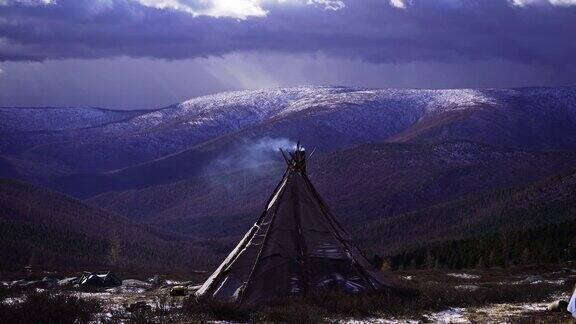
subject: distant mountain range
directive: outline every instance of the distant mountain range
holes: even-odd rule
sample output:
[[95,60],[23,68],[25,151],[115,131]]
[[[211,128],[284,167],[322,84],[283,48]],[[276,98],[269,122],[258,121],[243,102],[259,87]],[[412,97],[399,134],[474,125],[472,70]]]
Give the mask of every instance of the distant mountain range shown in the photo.
[[[172,235],[200,239],[215,237],[224,242],[232,241],[253,222],[282,173],[284,166],[277,147],[288,148],[300,139],[309,150],[317,149],[309,164],[310,177],[335,213],[348,227],[380,232],[382,226],[390,226],[414,213],[423,224],[431,208],[441,208],[450,218],[463,211],[449,207],[452,203],[505,188],[526,186],[576,166],[576,87],[497,89],[400,90],[335,87],[295,87],[229,92],[201,97],[156,110],[123,111],[89,108],[0,108],[0,177],[18,179],[53,189],[84,200],[86,204],[103,208],[133,224]],[[474,235],[494,231],[493,227],[471,225]],[[413,239],[405,225],[393,237]],[[420,242],[439,239],[432,233]],[[371,240],[380,243],[402,248],[388,241]]]
[[[299,87],[292,88],[231,92],[197,98],[158,110],[133,112],[87,109],[24,109],[16,113],[10,108],[0,109],[3,122],[0,126],[0,149],[5,176],[13,176],[43,183],[68,174],[106,172],[110,173],[127,172],[133,166],[161,164],[179,158],[183,151],[191,149],[190,155],[220,151],[236,144],[239,139],[257,139],[265,136],[298,139],[324,153],[369,142],[387,141],[402,142],[430,142],[452,139],[472,140],[500,146],[536,149],[572,149],[576,147],[574,122],[575,116],[576,87],[493,90],[460,89],[456,90],[379,90],[336,87]],[[81,196],[91,195],[98,192],[76,192],[72,189],[65,189],[69,193]],[[139,185],[123,185],[128,189]],[[175,157],[166,157],[179,152]]]

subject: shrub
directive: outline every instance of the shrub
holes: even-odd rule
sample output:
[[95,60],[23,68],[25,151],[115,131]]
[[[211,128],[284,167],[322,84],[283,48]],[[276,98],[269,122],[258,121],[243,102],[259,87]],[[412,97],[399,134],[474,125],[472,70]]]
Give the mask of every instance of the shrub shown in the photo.
[[98,301],[92,300],[81,299],[77,297],[68,295],[59,295],[47,293],[29,294],[23,303],[15,305],[0,305],[0,323],[85,323],[91,320],[95,314],[102,311],[102,306]]

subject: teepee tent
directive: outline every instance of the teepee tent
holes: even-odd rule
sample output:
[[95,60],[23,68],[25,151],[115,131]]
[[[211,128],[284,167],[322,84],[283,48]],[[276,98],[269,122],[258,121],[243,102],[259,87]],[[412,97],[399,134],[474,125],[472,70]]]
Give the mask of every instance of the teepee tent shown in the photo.
[[288,166],[283,178],[269,199],[264,211],[257,221],[219,267],[207,280],[196,293],[197,298],[208,298],[223,301],[245,303],[258,303],[324,289],[357,293],[378,290],[387,286],[379,276],[378,272],[364,257],[328,209],[306,175],[306,153],[299,144],[294,152],[290,154],[290,160],[285,156]]

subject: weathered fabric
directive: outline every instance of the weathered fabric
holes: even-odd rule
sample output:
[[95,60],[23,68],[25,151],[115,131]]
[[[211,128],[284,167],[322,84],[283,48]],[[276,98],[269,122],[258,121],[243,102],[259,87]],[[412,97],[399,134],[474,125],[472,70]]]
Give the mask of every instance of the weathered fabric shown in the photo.
[[224,301],[247,303],[258,303],[324,289],[356,293],[377,290],[387,286],[372,266],[353,243],[350,237],[330,213],[305,173],[305,167],[302,162],[302,167],[288,169],[279,185],[271,196],[262,215],[223,262],[195,294],[200,298],[211,298]]

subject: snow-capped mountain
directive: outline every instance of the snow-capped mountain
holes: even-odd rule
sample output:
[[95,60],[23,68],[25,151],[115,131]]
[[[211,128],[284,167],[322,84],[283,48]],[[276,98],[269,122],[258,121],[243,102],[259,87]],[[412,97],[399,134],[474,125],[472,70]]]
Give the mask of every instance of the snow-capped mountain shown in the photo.
[[191,169],[172,170],[160,166],[168,163],[179,167],[189,161],[202,162],[198,152],[203,152],[205,158],[217,151],[227,149],[241,138],[282,137],[294,140],[300,139],[324,152],[335,150],[369,142],[388,141],[401,142],[433,142],[457,139],[477,141],[496,145],[534,149],[576,149],[576,87],[503,89],[456,89],[436,90],[414,89],[373,89],[338,87],[303,86],[299,87],[225,92],[196,98],[158,110],[132,112],[86,109],[0,109],[1,120],[0,125],[0,164],[5,165],[2,174],[11,175],[26,162],[25,172],[27,179],[48,181],[46,174],[106,172],[117,174],[134,167],[139,170],[150,165],[159,165],[155,172],[176,172],[178,180]]
[[[351,88],[333,87],[296,87],[292,88],[280,88],[260,90],[230,91],[196,98],[172,106],[135,117],[127,123],[132,127],[136,127],[140,130],[145,129],[159,129],[167,127],[186,128],[191,129],[206,126],[224,128],[231,130],[237,130],[261,122],[290,110],[290,106],[295,102],[306,99],[331,97],[336,94],[351,92]],[[116,124],[109,127],[120,127],[125,124]]]
[[523,98],[530,99],[545,111],[548,105],[574,107],[576,100],[576,87],[548,88],[496,89],[445,89],[437,90],[415,89],[372,89],[337,87],[303,86],[299,87],[225,92],[196,98],[161,109],[149,111],[120,111],[89,108],[0,108],[0,132],[77,130],[83,128],[100,126],[100,128],[80,131],[80,134],[124,134],[181,129],[193,130],[204,127],[222,128],[232,132],[270,119],[305,111],[311,112],[319,109],[326,110],[338,110],[351,105],[356,106],[359,113],[368,106],[379,106],[383,109],[396,111],[405,116],[421,117],[425,114],[439,113],[457,110],[476,109],[481,105],[504,105],[510,100]]

